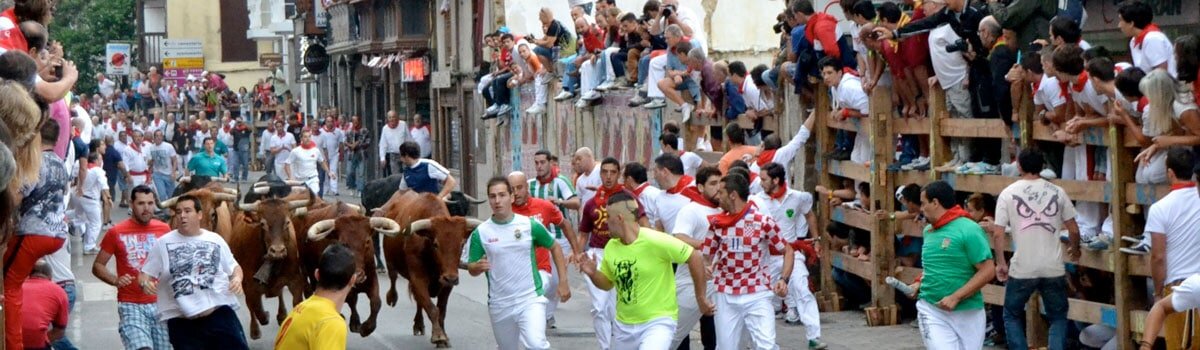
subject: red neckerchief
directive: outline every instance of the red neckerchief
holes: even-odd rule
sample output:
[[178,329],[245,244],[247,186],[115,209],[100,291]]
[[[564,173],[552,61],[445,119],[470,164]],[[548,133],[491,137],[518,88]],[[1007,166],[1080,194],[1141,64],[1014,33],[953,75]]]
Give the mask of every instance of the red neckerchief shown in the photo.
[[1069,86],[1070,85],[1066,82],[1060,81],[1058,82],[1060,89],[1060,95],[1066,99],[1068,103],[1072,102],[1073,100],[1068,92]]
[[1030,95],[1036,96],[1036,95],[1040,88],[1041,80],[1039,80],[1037,81],[1032,83],[1032,94]]
[[72,130],[72,138],[79,137],[81,136],[81,133],[79,129],[76,128]]
[[222,129],[225,133],[229,133],[230,132],[232,128],[230,125],[227,124],[223,126]]
[[116,120],[117,119],[114,119],[110,120],[110,128],[114,131],[118,131],[118,124]]
[[89,162],[87,168],[90,169],[98,167],[97,163],[91,162]]
[[860,77],[859,73],[854,69],[849,67],[843,67],[843,74],[848,74],[856,77]]
[[243,124],[238,124],[236,128],[235,129],[239,131],[243,131],[247,130],[247,126]]
[[315,142],[314,142],[310,140],[310,141],[301,144],[301,147],[306,150],[310,150],[316,147],[316,146]]
[[715,208],[718,206],[706,198],[701,194],[696,186],[687,186],[680,194],[688,198],[693,202],[710,208]]
[[596,203],[597,206],[603,206],[607,204],[608,197],[614,194],[624,190],[623,184],[616,184],[610,188],[601,187],[597,190],[596,194],[593,199]]
[[745,87],[745,86],[747,82],[748,81],[744,80],[743,83],[738,86],[738,91],[739,95],[744,95]]
[[935,230],[939,229],[954,220],[961,217],[969,217],[969,213],[962,209],[961,206],[956,205],[948,210],[936,221],[932,224],[932,228]]
[[540,177],[536,177],[536,181],[541,185],[545,186],[550,184],[558,175],[558,168],[553,166],[552,166],[547,177],[544,179]]
[[388,128],[393,129],[397,128],[399,125],[399,123],[396,123],[394,126],[392,123],[388,123],[387,126]]
[[1073,90],[1077,93],[1081,93],[1084,89],[1088,81],[1089,75],[1087,71],[1083,71],[1078,77],[1076,81],[1071,85],[1072,90]]
[[773,199],[778,200],[782,200],[787,193],[787,187],[784,185],[780,185],[776,190],[769,194],[770,198]]
[[1188,181],[1187,182],[1183,182],[1171,185],[1171,191],[1173,191],[1183,189],[1191,188],[1196,186],[1196,182]]
[[1156,24],[1152,23],[1143,28],[1141,33],[1134,38],[1134,48],[1140,49],[1147,34],[1151,32],[1160,31],[1159,27]]
[[755,205],[753,202],[747,202],[739,213],[732,213],[724,212],[707,216],[708,220],[712,229],[719,230],[734,226],[739,221],[748,214]]
[[281,130],[277,130],[276,134],[278,135],[276,136],[282,137],[286,134],[285,129],[279,129]]
[[644,182],[632,191],[635,196],[636,197],[640,197],[640,195],[648,186],[649,188],[649,182]]
[[135,151],[140,152],[140,144],[137,142],[131,142],[130,144],[129,142],[129,147]]
[[322,131],[327,132],[334,132],[334,129],[332,125],[326,125],[325,129]]
[[666,190],[667,193],[672,194],[679,194],[687,189],[694,180],[693,176],[686,175],[682,175],[674,186]]
[[806,265],[813,266],[818,262],[819,256],[811,241],[803,239],[796,239],[790,244],[796,252],[805,256],[805,261]]
[[756,164],[761,168],[772,162],[777,149],[770,150],[765,150],[760,153],[757,159]]
[[[1139,112],[1144,112],[1145,109],[1148,105],[1149,101],[1147,97],[1143,96],[1139,100],[1136,105],[1136,110]],[[1196,80],[1200,82],[1200,79]]]

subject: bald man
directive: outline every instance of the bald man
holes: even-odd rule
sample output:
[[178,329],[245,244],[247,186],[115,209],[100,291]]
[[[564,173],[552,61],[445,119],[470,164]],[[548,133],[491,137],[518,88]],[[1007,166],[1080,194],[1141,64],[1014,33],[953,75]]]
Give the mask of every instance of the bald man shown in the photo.
[[[513,198],[512,211],[516,214],[532,218],[543,224],[552,234],[558,230],[562,231],[573,249],[567,259],[573,264],[581,254],[582,245],[577,244],[575,232],[572,226],[565,221],[563,213],[552,203],[546,200],[532,197],[529,192],[528,178],[524,173],[517,171],[509,174],[507,178],[513,192]],[[549,250],[542,248],[538,248],[536,254],[539,272],[544,280],[549,282],[544,290],[556,290],[559,280],[551,262]],[[546,310],[547,328],[555,328],[554,316],[559,300],[558,296],[548,292],[546,296],[549,301]]]
[[573,169],[578,176],[575,183],[575,187],[581,199],[581,204],[590,202],[596,194],[596,190],[601,186],[600,171],[599,167],[595,163],[595,156],[591,149],[587,147],[582,147],[576,151],[572,160],[572,165]]

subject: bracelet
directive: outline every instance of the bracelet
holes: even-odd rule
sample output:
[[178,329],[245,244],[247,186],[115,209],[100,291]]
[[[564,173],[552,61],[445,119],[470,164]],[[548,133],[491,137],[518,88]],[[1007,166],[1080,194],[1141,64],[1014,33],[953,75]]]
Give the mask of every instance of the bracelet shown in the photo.
[[841,116],[844,118],[849,118],[850,112],[851,111],[847,108],[843,108],[841,111]]
[[895,213],[891,213],[890,215],[889,213],[889,220],[894,221],[895,221],[896,217]]

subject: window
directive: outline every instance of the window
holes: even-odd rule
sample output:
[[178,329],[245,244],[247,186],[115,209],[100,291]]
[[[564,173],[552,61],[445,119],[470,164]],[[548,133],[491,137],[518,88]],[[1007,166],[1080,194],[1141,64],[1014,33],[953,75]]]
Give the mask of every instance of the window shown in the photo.
[[402,7],[405,11],[401,11],[401,36],[427,36],[430,32],[430,13],[432,1],[424,0],[405,0]]
[[220,0],[219,18],[220,22],[221,58],[223,62],[235,62],[258,61],[257,44],[254,40],[248,39],[246,34],[249,27],[249,17],[248,8],[244,0]]

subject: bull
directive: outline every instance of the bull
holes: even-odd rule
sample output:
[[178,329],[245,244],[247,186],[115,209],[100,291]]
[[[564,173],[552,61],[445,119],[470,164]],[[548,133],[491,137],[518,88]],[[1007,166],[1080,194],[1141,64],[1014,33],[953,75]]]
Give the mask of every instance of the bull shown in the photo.
[[[392,195],[400,189],[403,182],[403,174],[396,174],[380,179],[369,181],[364,185],[364,189],[362,196],[361,203],[366,210],[372,211],[383,206],[391,199]],[[445,202],[450,214],[454,216],[467,216],[472,204],[479,204],[486,201],[477,199],[460,191],[452,191]]]
[[[450,344],[444,329],[445,313],[452,288],[459,283],[458,268],[462,249],[467,237],[481,222],[475,219],[451,216],[446,205],[433,194],[402,191],[394,194],[391,199],[376,212],[374,216],[392,218],[402,229],[402,235],[387,237],[383,244],[387,259],[388,273],[391,283],[387,296],[388,306],[395,306],[398,298],[395,283],[398,275],[408,280],[409,293],[418,305],[414,319],[413,335],[424,335],[425,329],[422,313],[428,314],[432,329],[431,341],[439,348],[448,348]],[[435,306],[432,300],[435,296],[438,300]]]
[[[396,235],[401,231],[399,225],[392,219],[380,217],[367,217],[363,215],[361,207],[344,203],[338,203],[308,212],[306,220],[312,223],[305,232],[304,241],[304,273],[315,282],[315,272],[320,255],[326,247],[336,241],[345,244],[355,252],[356,279],[346,301],[351,311],[349,322],[350,331],[358,333],[363,337],[369,336],[376,328],[377,317],[381,306],[378,277],[375,273],[374,249],[371,238],[376,233],[391,237]],[[365,322],[361,322],[356,306],[359,293],[366,293],[370,306],[370,312]]]
[[241,281],[250,318],[250,335],[252,339],[259,339],[261,335],[259,326],[267,324],[269,315],[263,310],[262,297],[279,297],[277,319],[280,325],[288,314],[281,294],[283,287],[287,287],[292,296],[292,306],[297,305],[303,300],[307,282],[301,273],[299,253],[291,218],[293,211],[308,205],[308,200],[286,201],[282,199],[270,198],[250,203],[239,203],[240,212],[234,222],[229,245],[236,260],[244,271],[257,271],[252,278],[246,278]]

